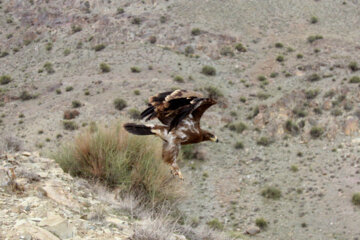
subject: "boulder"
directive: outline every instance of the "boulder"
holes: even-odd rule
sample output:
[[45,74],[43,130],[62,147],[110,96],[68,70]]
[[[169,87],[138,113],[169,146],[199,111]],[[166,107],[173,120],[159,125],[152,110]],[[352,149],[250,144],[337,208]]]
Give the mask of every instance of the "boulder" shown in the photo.
[[76,233],[76,230],[72,224],[71,224],[65,219],[58,215],[50,214],[49,214],[47,218],[43,220],[39,223],[39,226],[43,227],[57,236],[61,239],[66,239],[74,237]]

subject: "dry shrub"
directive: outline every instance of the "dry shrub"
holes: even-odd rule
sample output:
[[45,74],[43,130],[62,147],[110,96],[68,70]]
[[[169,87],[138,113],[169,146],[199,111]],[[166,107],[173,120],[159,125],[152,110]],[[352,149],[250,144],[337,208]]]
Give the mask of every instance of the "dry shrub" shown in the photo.
[[68,110],[64,111],[64,113],[63,118],[67,120],[70,120],[75,118],[80,115],[79,111],[75,110]]
[[145,220],[144,220],[139,224],[135,225],[134,232],[133,237],[132,235],[131,240],[169,240],[175,231],[175,224],[165,218],[161,217],[157,217],[159,218],[153,219],[149,218]]
[[76,137],[74,142],[64,146],[54,157],[61,167],[72,175],[87,178],[95,178],[103,182],[110,187],[120,187],[125,192],[130,192],[141,197],[150,203],[155,204],[168,200],[173,201],[179,198],[183,193],[183,189],[177,179],[172,177],[168,166],[162,160],[161,154],[162,150],[161,141],[151,136],[147,137],[131,135],[124,130],[121,124],[118,124],[109,128],[97,127],[92,127],[86,130]]

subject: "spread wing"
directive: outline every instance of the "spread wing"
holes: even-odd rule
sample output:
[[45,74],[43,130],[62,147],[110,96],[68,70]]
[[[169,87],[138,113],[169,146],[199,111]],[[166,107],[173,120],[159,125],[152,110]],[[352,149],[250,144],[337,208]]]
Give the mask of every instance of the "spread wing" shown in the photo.
[[200,119],[203,113],[211,106],[217,102],[210,98],[203,98],[202,94],[191,91],[183,90],[174,90],[176,91],[170,92],[159,93],[158,95],[154,96],[149,99],[149,106],[146,110],[142,112],[141,117],[146,119],[146,121],[157,118],[164,124],[169,126],[169,131],[175,127],[184,119],[191,114],[193,115],[195,121],[199,124]]

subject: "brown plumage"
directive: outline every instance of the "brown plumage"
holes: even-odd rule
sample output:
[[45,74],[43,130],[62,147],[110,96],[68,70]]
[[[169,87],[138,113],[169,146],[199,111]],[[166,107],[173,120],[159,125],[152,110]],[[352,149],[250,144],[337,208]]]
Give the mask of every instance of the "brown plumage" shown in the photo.
[[163,92],[149,98],[148,108],[141,113],[141,118],[147,121],[157,118],[165,125],[142,125],[130,123],[125,124],[124,127],[128,132],[139,135],[149,135],[153,134],[158,136],[164,141],[163,146],[163,160],[171,165],[173,175],[178,175],[180,179],[183,179],[176,161],[179,153],[181,145],[197,143],[204,141],[218,141],[216,136],[209,132],[201,129],[200,124],[200,120],[204,112],[217,102],[211,98],[204,98],[202,94],[196,92],[184,90],[174,90],[176,91]]

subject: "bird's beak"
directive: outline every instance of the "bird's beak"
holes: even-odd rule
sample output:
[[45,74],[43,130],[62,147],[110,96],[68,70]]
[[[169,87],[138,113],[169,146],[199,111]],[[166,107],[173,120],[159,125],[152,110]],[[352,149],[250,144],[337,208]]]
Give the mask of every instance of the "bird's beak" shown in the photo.
[[213,137],[211,137],[210,140],[214,142],[219,142],[218,138],[215,136]]

